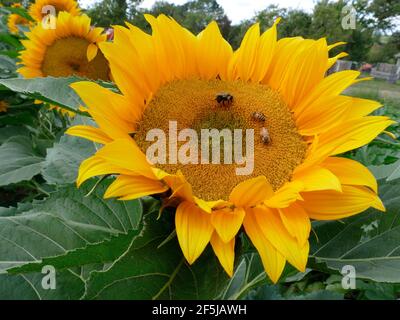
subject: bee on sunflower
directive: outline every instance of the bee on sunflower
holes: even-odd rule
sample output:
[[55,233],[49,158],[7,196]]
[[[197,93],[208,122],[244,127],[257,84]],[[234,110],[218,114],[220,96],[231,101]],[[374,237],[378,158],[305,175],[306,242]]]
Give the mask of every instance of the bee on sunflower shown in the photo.
[[[99,46],[109,62],[112,76],[121,93],[116,93],[91,82],[79,82],[71,85],[85,103],[98,126],[76,126],[69,129],[68,134],[82,137],[105,145],[95,154],[81,163],[77,182],[78,186],[91,177],[109,174],[117,175],[116,179],[109,187],[104,196],[128,200],[169,191],[169,200],[177,204],[175,216],[176,235],[187,262],[193,264],[209,243],[228,275],[233,275],[235,239],[242,227],[259,253],[266,272],[273,282],[278,282],[287,261],[301,271],[305,271],[309,250],[310,219],[325,220],[339,219],[360,213],[370,207],[385,211],[384,207],[377,194],[377,182],[367,168],[356,161],[337,156],[368,143],[394,122],[383,116],[367,116],[381,105],[374,101],[341,95],[344,89],[361,80],[357,71],[344,71],[326,76],[326,72],[344,53],[329,58],[329,51],[342,43],[328,45],[325,39],[311,40],[296,37],[277,40],[277,22],[261,35],[259,24],[255,24],[247,31],[239,48],[235,52],[222,36],[216,22],[211,22],[197,37],[164,14],[157,17],[145,15],[153,30],[151,35],[130,24],[114,27],[114,43],[101,42]],[[184,164],[178,163],[152,164],[146,159],[147,133],[155,127],[168,133],[170,120],[176,121],[182,129],[205,124],[215,127],[231,127],[233,121],[244,129],[267,129],[271,139],[267,145],[261,141],[254,145],[254,170],[250,176],[236,175],[235,165],[217,164]],[[229,108],[215,107],[215,96],[221,92],[228,92],[234,99]],[[254,121],[251,116],[255,111],[264,114],[266,121]],[[223,116],[223,111],[235,114],[235,118]]]

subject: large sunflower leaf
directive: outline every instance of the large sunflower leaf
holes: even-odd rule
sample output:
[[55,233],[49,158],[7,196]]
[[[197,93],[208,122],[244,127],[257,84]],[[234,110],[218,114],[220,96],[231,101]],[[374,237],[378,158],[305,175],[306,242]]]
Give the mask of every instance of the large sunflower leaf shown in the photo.
[[79,274],[77,274],[70,270],[56,271],[56,287],[53,289],[46,289],[42,286],[42,282],[46,274],[40,272],[25,274],[11,276],[6,274],[0,274],[0,299],[3,300],[75,300],[81,298],[85,289],[83,280]]
[[380,184],[380,194],[388,212],[384,213],[372,209],[343,221],[334,221],[318,222],[314,223],[314,229],[319,239],[314,236],[311,239],[311,257],[315,259],[317,263],[325,263],[327,267],[334,270],[341,271],[344,266],[349,265],[355,268],[357,278],[365,279],[369,279],[380,282],[400,282],[400,179]]
[[17,136],[7,139],[0,147],[0,161],[1,165],[0,170],[0,186],[4,186],[13,183],[29,180],[34,176],[40,173],[42,167],[43,157],[33,150],[31,140],[26,136]]
[[[80,106],[84,104],[80,98],[70,86],[73,83],[81,81],[89,81],[88,79],[80,77],[72,76],[70,77],[51,77],[27,79],[20,78],[14,79],[0,79],[0,91],[1,89],[1,85],[15,92],[22,93],[30,97],[55,105],[60,106],[76,113],[86,115],[86,113],[79,110]],[[95,81],[100,85],[113,91],[118,91],[113,83],[99,80],[100,81]]]
[[377,179],[382,179],[386,178],[388,182],[389,181],[395,180],[399,178],[400,178],[400,160],[388,165],[374,166],[370,166],[368,167],[372,172]]
[[160,247],[160,245],[172,230],[172,226],[166,229],[168,222],[161,220],[156,220],[154,215],[146,215],[143,232],[141,236],[133,239],[128,250],[105,271],[93,271],[87,283],[86,299],[211,299],[219,297],[228,281],[228,277],[223,271],[214,255],[209,248],[192,266],[187,265],[180,250],[175,238]]
[[84,247],[69,251],[62,255],[54,257],[44,258],[38,263],[31,263],[7,270],[8,274],[17,274],[33,272],[39,272],[45,265],[50,265],[58,270],[62,270],[68,268],[81,267],[94,264],[100,264],[112,262],[121,256],[128,248],[133,238],[139,236],[141,229],[132,230],[126,234],[120,234],[102,242],[88,245]]
[[42,174],[47,183],[52,184],[68,184],[76,181],[79,166],[82,161],[94,154],[96,150],[95,146],[93,142],[76,137],[65,135],[61,137],[59,142],[55,143],[53,147],[47,150],[46,158],[43,167]]
[[[47,282],[45,278],[48,274],[48,269],[41,268],[36,272],[31,272],[27,274],[12,275],[4,274],[0,274],[0,300],[52,300],[79,299],[84,294],[85,284],[82,271],[80,274],[68,269],[64,270],[57,270],[54,275],[55,283],[55,287],[49,288],[48,287],[44,288],[43,281]],[[32,207],[28,203],[15,208],[0,208],[0,216],[9,217],[14,216],[25,209]]]
[[6,215],[0,217],[0,273],[14,267],[18,267],[30,263],[41,263],[43,258],[62,256],[73,250],[86,247],[92,244],[97,244],[109,239],[114,235],[126,234],[131,230],[137,230],[141,219],[142,207],[140,201],[133,201],[123,202],[116,200],[104,200],[102,196],[109,182],[104,182],[89,196],[85,197],[93,185],[90,183],[78,190],[75,186],[69,186],[63,187],[42,202],[34,203],[32,208],[26,211],[19,212],[14,216]]
[[70,88],[70,84],[75,83],[73,82],[88,80],[77,77],[70,77],[62,78],[47,77],[43,78],[24,79],[20,78],[16,79],[10,79],[0,80],[0,85],[2,85],[13,91],[21,93],[33,98],[36,99],[63,107],[68,110],[80,113],[79,108],[82,102],[78,95]]

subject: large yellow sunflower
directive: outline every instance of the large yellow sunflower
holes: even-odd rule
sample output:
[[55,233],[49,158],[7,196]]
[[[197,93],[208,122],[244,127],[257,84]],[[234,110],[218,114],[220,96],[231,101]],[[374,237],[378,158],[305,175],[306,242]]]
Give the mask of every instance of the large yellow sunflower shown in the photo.
[[[30,24],[30,22],[26,19],[17,14],[10,14],[8,17],[7,23],[7,27],[8,27],[10,33],[14,34],[18,34],[19,32],[19,26],[29,26]],[[10,6],[12,7],[15,8],[21,8],[22,6],[21,4],[17,3],[14,4]]]
[[46,8],[54,7],[55,11],[55,15],[57,16],[59,12],[65,11],[75,16],[80,14],[80,10],[78,7],[78,3],[74,0],[37,0],[29,7],[29,13],[33,19],[39,22],[42,22],[43,18],[51,12]]
[[[216,23],[212,22],[197,37],[165,15],[157,17],[145,15],[153,30],[152,36],[129,24],[127,28],[116,26],[114,43],[103,43],[99,46],[110,63],[111,73],[121,93],[116,93],[90,82],[82,82],[71,85],[87,106],[98,127],[76,126],[69,129],[69,134],[86,138],[105,145],[94,155],[81,164],[77,184],[97,175],[113,174],[118,176],[105,193],[105,197],[116,197],[127,200],[170,191],[170,196],[164,202],[177,204],[175,219],[177,237],[186,260],[191,264],[199,257],[209,242],[223,267],[230,276],[233,272],[235,237],[242,226],[261,256],[265,270],[273,282],[278,281],[287,260],[300,271],[305,271],[309,249],[310,219],[332,220],[351,216],[371,207],[384,211],[384,207],[377,194],[377,182],[369,170],[356,161],[336,156],[368,143],[394,122],[387,117],[367,115],[381,106],[378,102],[340,95],[342,91],[359,80],[357,71],[342,71],[326,77],[326,71],[342,54],[329,58],[329,50],[341,43],[328,46],[325,39],[307,40],[299,37],[277,40],[276,22],[270,29],[261,34],[259,24],[253,25],[247,32],[238,50],[234,51],[221,35]],[[150,165],[145,155],[148,145],[146,134],[154,127],[169,132],[169,119],[177,122],[178,130],[186,128],[232,128],[253,129],[257,132],[269,131],[270,140],[255,136],[254,171],[250,176],[237,176],[233,165],[219,164],[182,164],[172,161],[163,165]],[[233,97],[231,106],[219,106],[215,99],[221,91]],[[253,112],[264,113],[265,121],[253,117]]]

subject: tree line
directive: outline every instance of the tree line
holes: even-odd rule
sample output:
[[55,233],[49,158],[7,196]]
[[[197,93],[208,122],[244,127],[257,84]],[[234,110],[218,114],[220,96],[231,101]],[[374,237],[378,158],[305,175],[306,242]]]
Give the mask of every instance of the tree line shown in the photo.
[[[270,26],[277,17],[283,17],[278,29],[278,38],[285,37],[301,36],[307,38],[316,39],[326,36],[328,43],[343,41],[347,44],[335,50],[349,53],[347,59],[355,61],[372,63],[381,62],[395,63],[394,55],[400,51],[400,0],[319,0],[310,13],[303,10],[283,8],[277,5],[270,5],[258,12],[250,19],[243,20],[238,24],[233,24],[223,9],[216,0],[191,0],[181,5],[173,4],[162,0],[158,1],[149,9],[140,8],[141,0],[99,0],[86,11],[96,26],[108,27],[115,24],[123,24],[127,21],[149,32],[150,27],[142,14],[147,13],[157,15],[162,13],[172,17],[182,25],[197,35],[210,22],[214,20],[219,24],[223,36],[236,48],[240,45],[240,42],[249,26],[256,22],[260,22],[261,29],[264,30]],[[354,9],[355,19],[355,29],[344,29],[341,22],[348,12],[342,9],[351,5]],[[5,5],[16,1],[0,0]],[[34,0],[21,0],[27,3]]]

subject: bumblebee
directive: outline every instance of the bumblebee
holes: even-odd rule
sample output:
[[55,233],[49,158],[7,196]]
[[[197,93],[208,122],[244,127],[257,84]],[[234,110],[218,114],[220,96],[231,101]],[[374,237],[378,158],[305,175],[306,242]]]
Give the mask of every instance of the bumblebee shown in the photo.
[[230,106],[233,102],[233,97],[231,94],[223,92],[217,94],[215,99],[219,105],[226,106]]
[[261,112],[253,112],[251,116],[252,116],[253,119],[257,121],[264,122],[266,121],[266,115]]
[[261,140],[263,143],[264,144],[269,144],[271,142],[271,138],[267,129],[268,128],[262,127],[260,131]]

